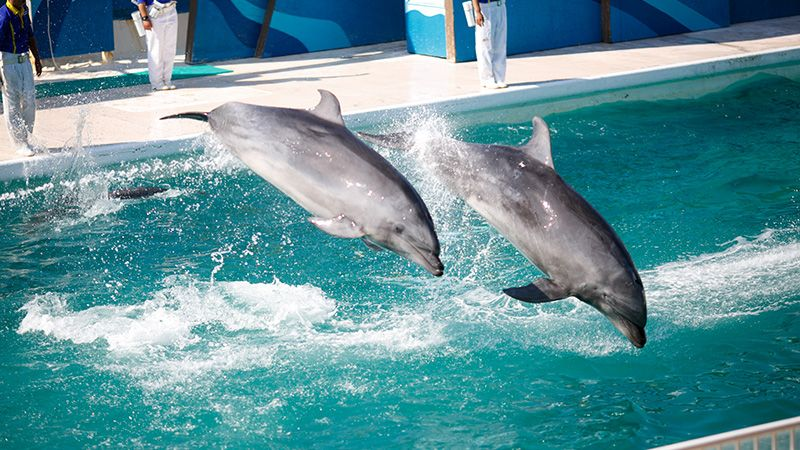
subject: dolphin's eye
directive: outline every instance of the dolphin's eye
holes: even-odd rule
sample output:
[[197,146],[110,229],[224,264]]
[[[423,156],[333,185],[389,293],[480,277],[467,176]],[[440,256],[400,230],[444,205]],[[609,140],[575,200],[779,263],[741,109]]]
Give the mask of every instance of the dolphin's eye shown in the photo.
[[395,233],[396,233],[400,234],[404,232],[405,227],[401,224],[397,224],[394,228]]

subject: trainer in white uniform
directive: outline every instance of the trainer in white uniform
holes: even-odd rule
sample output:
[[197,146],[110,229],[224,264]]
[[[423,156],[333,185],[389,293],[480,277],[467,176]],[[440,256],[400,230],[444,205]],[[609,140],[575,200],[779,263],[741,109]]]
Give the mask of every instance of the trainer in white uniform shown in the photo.
[[505,0],[472,0],[476,25],[475,29],[476,51],[479,79],[482,87],[495,89],[508,87],[505,81],[506,71],[507,33],[506,6]]
[[31,20],[25,0],[8,0],[0,8],[0,72],[2,76],[2,89],[3,109],[9,134],[18,154],[22,156],[33,156],[34,153],[29,142],[29,138],[33,131],[35,116],[35,91],[33,79],[33,71],[29,58],[29,50],[33,54],[37,77],[42,74],[42,66],[32,28]]
[[176,1],[161,2],[153,0],[134,0],[138,7],[143,23],[148,51],[148,68],[150,84],[154,90],[168,90],[176,88],[172,81],[172,73],[176,51],[178,20],[176,5]]

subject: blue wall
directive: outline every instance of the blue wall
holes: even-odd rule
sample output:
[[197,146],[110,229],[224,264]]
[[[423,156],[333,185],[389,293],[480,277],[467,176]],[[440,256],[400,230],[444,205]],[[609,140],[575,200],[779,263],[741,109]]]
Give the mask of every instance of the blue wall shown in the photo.
[[736,23],[790,16],[795,15],[800,15],[800,0],[730,0],[730,7],[731,23]]
[[611,34],[613,42],[625,41],[723,27],[730,25],[730,0],[611,0]]
[[[453,1],[454,23],[455,61],[474,60],[474,30],[467,27],[460,0],[276,0],[276,7],[264,56],[277,56],[407,39],[408,52],[443,57],[448,56],[445,32],[445,1]],[[800,15],[800,0],[611,0],[611,41],[624,41],[720,27],[735,23],[796,15]],[[51,57],[50,44],[56,57],[93,53],[113,49],[113,19],[127,19],[136,7],[128,0],[32,0],[33,22],[42,57]],[[600,0],[506,0],[509,18],[508,54],[514,54],[596,42],[600,41]],[[195,62],[249,57],[253,56],[267,0],[198,0],[193,57]],[[188,11],[189,0],[179,0],[179,13]]]
[[[403,0],[350,0],[343,2],[324,0],[277,0],[264,56],[278,56],[400,40],[405,38],[403,14]],[[192,55],[194,62],[249,57],[253,57],[267,0],[201,0],[198,5],[195,36]]]
[[[800,0],[611,0],[611,41],[618,42],[724,27],[734,23],[795,15],[800,14]],[[508,54],[516,54],[597,42],[601,41],[600,0],[506,0],[508,15]],[[441,57],[448,56],[458,61],[470,61],[475,59],[474,40],[474,29],[467,27],[460,0],[406,0],[407,39],[409,52]],[[445,1],[453,1],[455,55],[446,55],[447,38],[444,34],[445,22]]]
[[60,57],[114,50],[112,12],[112,0],[33,0],[31,4],[34,30],[41,58],[51,57],[50,45],[52,41],[53,48],[52,56]]
[[[194,61],[229,59],[252,57],[257,40],[260,27],[260,23],[263,19],[266,0],[220,0],[205,0],[198,2],[192,56]],[[222,10],[227,10],[227,14],[223,14]]]

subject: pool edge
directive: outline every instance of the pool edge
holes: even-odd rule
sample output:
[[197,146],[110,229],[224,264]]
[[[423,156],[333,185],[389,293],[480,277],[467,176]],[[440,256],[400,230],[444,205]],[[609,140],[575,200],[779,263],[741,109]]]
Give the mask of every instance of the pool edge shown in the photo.
[[[719,57],[686,63],[681,63],[591,77],[546,82],[540,85],[512,86],[502,91],[487,93],[477,93],[429,101],[401,104],[393,106],[361,110],[343,115],[347,125],[354,128],[365,128],[401,119],[416,111],[423,109],[437,113],[452,114],[473,110],[498,108],[506,105],[539,102],[543,103],[570,100],[567,110],[613,101],[625,100],[625,97],[611,95],[602,101],[590,100],[595,96],[664,83],[708,77],[719,77],[729,74],[751,70],[761,67],[786,65],[800,62],[800,45],[733,56]],[[88,146],[82,150],[100,165],[174,154],[191,145],[201,134],[193,134],[165,140],[139,141]],[[0,183],[18,179],[49,175],[70,165],[75,156],[75,152],[66,152],[0,161]]]
[[120,162],[174,154],[189,147],[202,134],[196,134],[177,137],[173,139],[149,141],[129,142],[88,146],[79,150],[45,154],[32,157],[0,161],[0,183],[18,179],[50,175],[61,169],[69,168],[76,157],[87,155],[92,157],[93,161],[99,165],[107,165]]
[[626,100],[623,96],[606,100],[602,102],[592,102],[589,98],[600,94],[667,83],[707,77],[718,77],[737,72],[743,72],[765,67],[800,63],[800,46],[793,46],[742,55],[712,58],[688,63],[681,63],[609,74],[600,76],[553,81],[541,84],[516,87],[510,85],[508,89],[490,94],[478,93],[425,102],[410,103],[388,107],[364,110],[345,115],[348,126],[355,127],[368,127],[394,120],[401,119],[415,110],[425,108],[435,113],[452,114],[470,111],[491,109],[513,104],[540,102],[553,102],[569,99],[585,99],[585,102],[573,102],[569,110],[613,101]]

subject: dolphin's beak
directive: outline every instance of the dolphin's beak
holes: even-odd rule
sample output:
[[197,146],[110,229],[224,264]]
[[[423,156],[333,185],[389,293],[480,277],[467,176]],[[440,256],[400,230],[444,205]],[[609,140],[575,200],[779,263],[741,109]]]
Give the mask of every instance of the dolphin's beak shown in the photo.
[[622,334],[626,336],[633,345],[638,348],[643,348],[646,343],[646,336],[644,328],[641,326],[637,325],[629,320],[619,316],[615,317],[608,317],[614,325]]
[[208,122],[208,112],[185,112],[187,113],[182,113],[163,117],[159,120],[172,119],[176,119],[180,118],[187,119],[199,120],[201,121]]
[[405,239],[401,238],[396,241],[401,243],[401,245],[398,252],[411,261],[421,266],[433,275],[438,277],[443,275],[444,267],[438,255],[438,251],[436,251],[425,249]]
[[418,261],[414,261],[421,265],[434,276],[439,277],[443,275],[444,267],[439,257],[431,254],[424,257],[424,263]]

